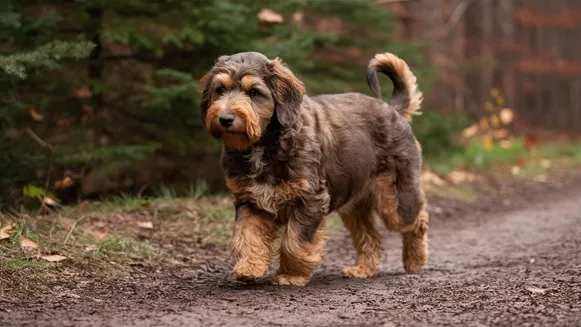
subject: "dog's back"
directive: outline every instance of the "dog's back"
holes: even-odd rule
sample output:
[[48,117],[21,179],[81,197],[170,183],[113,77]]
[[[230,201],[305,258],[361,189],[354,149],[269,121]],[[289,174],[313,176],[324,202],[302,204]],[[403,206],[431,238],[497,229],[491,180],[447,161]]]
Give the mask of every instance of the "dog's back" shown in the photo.
[[[324,166],[328,167],[326,176],[331,195],[332,209],[338,209],[348,203],[354,203],[363,198],[368,197],[370,190],[374,188],[375,176],[394,169],[394,156],[414,156],[415,139],[410,124],[412,115],[418,115],[423,94],[418,90],[415,77],[405,62],[392,54],[380,54],[370,61],[367,76],[368,83],[375,97],[359,93],[324,94],[306,98],[309,110],[303,112],[316,122],[315,127],[317,134],[321,139]],[[382,100],[377,72],[383,72],[392,79],[394,86],[393,94],[387,103]]]

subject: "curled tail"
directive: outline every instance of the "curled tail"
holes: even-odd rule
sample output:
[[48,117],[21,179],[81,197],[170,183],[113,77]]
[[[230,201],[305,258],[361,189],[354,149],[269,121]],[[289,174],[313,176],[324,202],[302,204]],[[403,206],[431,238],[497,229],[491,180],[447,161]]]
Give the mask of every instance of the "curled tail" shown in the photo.
[[395,55],[391,53],[385,53],[381,54],[377,54],[370,62],[368,66],[367,77],[367,81],[370,88],[377,98],[382,100],[381,89],[376,72],[381,72],[385,74],[392,80],[394,87],[393,92],[388,104],[393,107],[407,120],[411,123],[411,116],[422,114],[419,110],[423,98],[423,94],[418,88],[416,76],[411,71],[406,62]]

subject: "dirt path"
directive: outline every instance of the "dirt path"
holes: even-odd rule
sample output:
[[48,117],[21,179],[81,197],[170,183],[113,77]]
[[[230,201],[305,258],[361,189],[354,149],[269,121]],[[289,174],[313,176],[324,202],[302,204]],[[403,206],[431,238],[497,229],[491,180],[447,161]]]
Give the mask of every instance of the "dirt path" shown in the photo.
[[355,255],[346,234],[336,235],[329,243],[324,263],[309,286],[300,288],[270,286],[265,282],[249,285],[234,282],[228,273],[230,266],[219,257],[191,276],[181,274],[135,275],[129,278],[100,280],[98,276],[74,276],[74,282],[54,286],[50,295],[39,295],[39,300],[27,302],[23,307],[0,312],[0,326],[300,326],[581,326],[581,189],[576,188],[524,209],[498,214],[477,214],[449,219],[433,219],[430,232],[430,259],[426,269],[420,275],[410,276],[404,274],[400,258],[401,242],[396,234],[387,234],[384,245],[386,249],[379,275],[370,280],[348,280],[340,277],[342,267],[352,262]]

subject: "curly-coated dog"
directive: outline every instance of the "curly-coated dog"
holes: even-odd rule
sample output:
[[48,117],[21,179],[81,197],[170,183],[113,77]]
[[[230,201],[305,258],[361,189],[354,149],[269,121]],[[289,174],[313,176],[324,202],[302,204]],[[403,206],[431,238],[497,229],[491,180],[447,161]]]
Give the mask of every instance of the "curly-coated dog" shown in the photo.
[[[345,276],[365,278],[375,275],[380,261],[381,239],[375,225],[376,216],[380,218],[389,230],[402,233],[403,239],[403,265],[408,274],[419,272],[427,261],[427,242],[428,216],[421,181],[421,148],[412,131],[410,115],[417,114],[422,100],[422,93],[417,89],[416,78],[404,61],[390,53],[378,54],[369,63],[367,81],[376,98],[357,93],[311,96],[306,96],[304,84],[277,58],[272,60],[257,52],[246,52],[218,58],[214,66],[201,80],[201,117],[208,134],[223,141],[221,164],[229,188],[235,196],[236,219],[231,245],[235,261],[234,272],[238,280],[252,280],[264,275],[276,253],[273,245],[278,227],[286,226],[279,250],[280,266],[273,281],[277,284],[305,285],[321,261],[325,237],[325,216],[334,211],[338,212],[346,228],[350,231],[357,254],[356,265],[344,269]],[[388,74],[394,85],[393,93],[388,103],[382,100],[377,72]]]

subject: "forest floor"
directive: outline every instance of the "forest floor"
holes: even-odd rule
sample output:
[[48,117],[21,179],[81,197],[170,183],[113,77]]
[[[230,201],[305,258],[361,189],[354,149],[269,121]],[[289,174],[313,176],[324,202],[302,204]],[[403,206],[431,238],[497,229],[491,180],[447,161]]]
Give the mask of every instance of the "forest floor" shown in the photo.
[[0,268],[0,326],[172,326],[176,325],[231,326],[378,326],[581,326],[581,175],[563,174],[541,182],[523,178],[492,177],[471,184],[471,191],[430,192],[429,205],[431,220],[429,235],[430,255],[428,264],[419,275],[406,275],[401,264],[401,241],[398,235],[386,232],[381,266],[377,276],[364,280],[341,277],[342,267],[353,263],[355,255],[349,238],[335,217],[331,217],[331,235],[322,264],[307,287],[271,286],[268,281],[277,265],[261,280],[252,284],[239,283],[233,278],[226,246],[232,226],[231,198],[225,197],[190,199],[126,199],[118,203],[91,203],[63,209],[52,215],[36,217],[4,216],[13,220],[11,235],[0,242],[2,253]]

